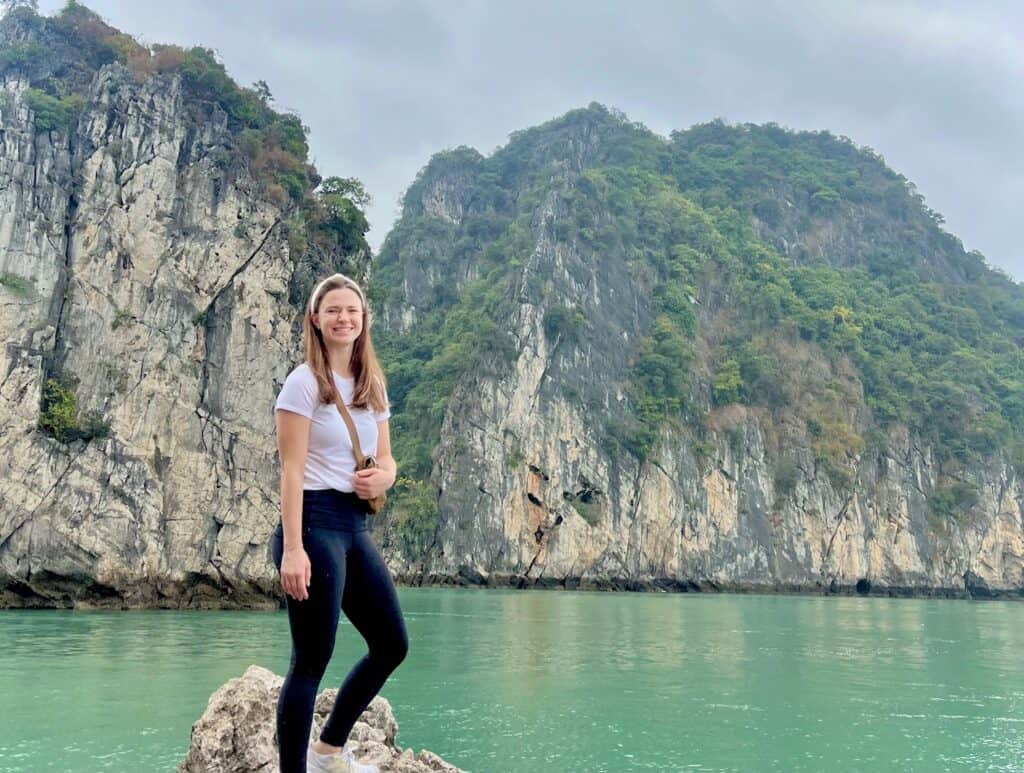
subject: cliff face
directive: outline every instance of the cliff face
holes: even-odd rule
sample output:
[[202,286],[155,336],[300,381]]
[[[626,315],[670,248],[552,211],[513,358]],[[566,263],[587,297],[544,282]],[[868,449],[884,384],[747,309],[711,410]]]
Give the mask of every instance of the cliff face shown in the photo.
[[[788,449],[795,462],[795,482],[783,493],[775,478],[779,451],[771,449],[764,417],[740,408],[718,414],[707,458],[695,458],[687,432],[668,432],[656,453],[643,464],[604,453],[586,408],[557,397],[536,399],[552,357],[545,347],[527,347],[506,379],[478,380],[458,391],[452,402],[460,407],[447,416],[435,469],[442,502],[437,548],[424,563],[408,562],[403,569],[410,578],[457,575],[479,582],[622,588],[662,587],[784,590],[847,589],[948,594],[1002,590],[1017,593],[1024,584],[1024,533],[1021,510],[1024,493],[1019,480],[1006,466],[974,471],[981,481],[979,499],[968,516],[945,523],[932,514],[926,500],[939,473],[931,453],[906,432],[893,431],[875,457],[857,459],[853,490],[837,490],[805,443]],[[539,340],[536,314],[525,310],[521,330],[531,341]],[[581,357],[580,367],[594,373]]]
[[[1024,590],[1024,484],[1003,455],[960,463],[935,450],[933,441],[897,421],[881,427],[866,405],[862,376],[846,356],[827,356],[819,345],[783,329],[770,331],[762,348],[784,373],[787,395],[773,406],[709,400],[721,343],[740,302],[718,270],[701,271],[687,288],[694,315],[693,379],[681,414],[662,423],[647,456],[629,453],[615,439],[617,419],[638,411],[635,363],[655,319],[656,279],[619,244],[597,248],[580,234],[563,192],[588,189],[587,169],[607,164],[606,114],[552,122],[536,156],[549,175],[519,211],[529,238],[506,254],[507,322],[514,353],[510,359],[483,357],[460,374],[444,412],[428,481],[440,493],[436,532],[424,556],[402,547],[400,518],[387,533],[394,563],[408,580],[572,587],[828,590],[940,594],[1017,594]],[[404,215],[382,255],[382,271],[399,290],[391,294],[387,314],[396,339],[411,336],[410,308],[422,318],[432,296],[408,276],[430,276],[429,249],[411,235],[446,223],[438,238],[453,246],[502,209],[479,194],[480,180],[467,178],[466,163],[439,156],[410,191]],[[963,266],[979,268],[954,239],[919,224],[902,228],[875,207],[858,203],[825,217],[779,216],[774,230],[754,217],[755,230],[806,261],[817,250],[841,266],[864,260],[861,230],[880,235],[871,248],[889,249],[885,234],[917,251],[926,277],[946,272],[951,283],[965,282]],[[855,438],[841,453],[824,450],[806,406],[820,404],[832,425],[847,427]],[[971,484],[974,497],[954,513],[940,512],[934,501],[952,477]],[[584,323],[574,328],[549,323],[554,306],[568,307]],[[491,168],[504,166],[526,135],[495,155]],[[837,236],[832,247],[820,236],[831,227]],[[545,179],[528,165],[520,178]],[[586,224],[598,229],[610,209]],[[415,260],[407,259],[410,244],[419,244]],[[503,184],[513,191],[519,184],[506,175]],[[486,239],[476,255],[487,256]]]
[[[404,476],[377,528],[393,569],[405,580],[597,587],[848,589],[933,593],[1018,594],[1024,586],[1024,490],[985,392],[972,392],[945,413],[971,416],[969,443],[951,452],[920,422],[880,421],[879,376],[865,370],[860,341],[871,329],[865,310],[822,283],[824,274],[787,275],[788,267],[824,259],[840,269],[903,270],[893,286],[919,279],[972,291],[979,275],[1000,299],[990,313],[1019,327],[1024,314],[1014,295],[903,198],[895,177],[864,161],[860,170],[839,164],[828,186],[803,190],[786,171],[749,193],[750,168],[715,179],[700,152],[721,159],[730,136],[668,142],[602,109],[590,109],[522,133],[490,158],[464,148],[438,156],[411,186],[404,212],[373,269],[378,332],[396,412],[392,432]],[[0,101],[0,327],[4,340],[0,409],[0,605],[111,604],[185,606],[274,604],[278,593],[266,542],[279,517],[271,405],[298,352],[301,286],[329,268],[366,269],[295,235],[296,210],[238,159],[238,117],[205,100],[201,120],[181,72],[163,71],[141,78],[117,61],[72,67],[78,53],[64,35],[6,21],[0,45],[41,44],[49,54],[31,67],[4,71]],[[57,72],[84,96],[70,123],[41,116],[48,104],[33,87]],[[796,307],[792,288],[825,297],[796,324],[776,316],[753,328],[754,310]],[[928,347],[958,354],[965,381],[986,363],[944,338]],[[1019,391],[1008,369],[994,374],[1011,424]],[[908,215],[897,220],[871,191],[875,176]],[[723,200],[750,204],[749,224],[723,207]]]
[[[263,601],[274,580],[265,542],[278,519],[272,406],[276,391],[297,354],[296,314],[287,299],[292,266],[281,227],[282,209],[263,200],[245,170],[228,170],[222,162],[229,137],[223,112],[200,124],[187,120],[181,78],[159,74],[139,83],[117,63],[104,66],[92,78],[82,114],[68,130],[37,131],[26,97],[29,82],[13,74],[4,78],[0,166],[0,267],[6,280],[0,291],[0,331],[5,342],[0,390],[0,604],[63,604],[73,600],[123,599],[130,604],[198,605]],[[105,429],[91,438],[60,442],[37,429],[45,384],[56,377],[71,388],[79,413]]]

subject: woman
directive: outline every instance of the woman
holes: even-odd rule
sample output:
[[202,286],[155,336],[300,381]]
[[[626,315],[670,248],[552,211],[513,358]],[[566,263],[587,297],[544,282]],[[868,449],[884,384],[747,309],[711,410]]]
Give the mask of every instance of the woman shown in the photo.
[[[377,767],[358,764],[344,744],[356,720],[407,653],[408,640],[394,585],[383,559],[367,532],[367,516],[360,502],[383,494],[395,482],[396,466],[391,454],[388,423],[389,413],[384,381],[370,338],[368,309],[363,291],[350,278],[337,273],[318,284],[312,293],[304,320],[305,362],[290,372],[277,399],[275,413],[281,468],[281,523],[274,535],[273,554],[286,596],[293,647],[291,664],[281,692],[276,716],[281,773],[304,773],[308,770],[375,773]],[[346,677],[318,741],[307,748],[316,692],[331,655],[341,608],[370,648]],[[375,456],[377,468],[357,472],[351,437],[335,402],[335,393],[341,394],[356,427],[363,454]]]

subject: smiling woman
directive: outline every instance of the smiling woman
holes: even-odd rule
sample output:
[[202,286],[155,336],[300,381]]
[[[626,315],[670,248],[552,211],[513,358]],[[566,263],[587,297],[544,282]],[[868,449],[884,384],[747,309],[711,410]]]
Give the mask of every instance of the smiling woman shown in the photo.
[[[362,290],[352,279],[337,273],[318,283],[311,296],[304,320],[306,361],[288,375],[275,406],[281,469],[282,521],[273,538],[273,552],[287,600],[293,651],[290,668],[279,698],[277,725],[281,772],[308,770],[315,771],[346,771],[372,773],[377,768],[357,763],[344,745],[356,720],[405,656],[409,643],[391,576],[367,530],[368,501],[381,496],[395,482],[396,468],[391,455],[385,382],[370,339],[368,306]],[[370,646],[367,654],[353,667],[344,682],[318,741],[307,750],[316,692],[332,652],[341,609]],[[373,469],[357,469],[357,449],[377,458]],[[344,409],[351,419],[351,428],[341,414]]]

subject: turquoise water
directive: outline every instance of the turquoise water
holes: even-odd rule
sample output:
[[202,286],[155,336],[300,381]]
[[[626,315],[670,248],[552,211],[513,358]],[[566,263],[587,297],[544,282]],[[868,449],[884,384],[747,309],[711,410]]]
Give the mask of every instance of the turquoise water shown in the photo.
[[[411,638],[410,656],[382,692],[395,706],[400,745],[431,749],[468,771],[1024,771],[1024,603],[769,596],[604,594],[403,589],[400,593]],[[287,621],[283,613],[0,611],[0,771],[172,771],[186,751],[190,727],[216,688],[254,662],[283,673],[288,657]],[[362,649],[357,633],[345,622],[325,684],[336,686]]]

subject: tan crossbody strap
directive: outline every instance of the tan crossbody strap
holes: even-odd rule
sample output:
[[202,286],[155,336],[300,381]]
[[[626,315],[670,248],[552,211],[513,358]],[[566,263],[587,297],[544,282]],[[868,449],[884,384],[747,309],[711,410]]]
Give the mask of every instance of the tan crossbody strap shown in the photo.
[[361,469],[364,463],[365,458],[362,452],[357,432],[350,414],[343,402],[341,398],[339,390],[335,387],[335,404],[350,433],[354,453],[356,461],[356,470]]

